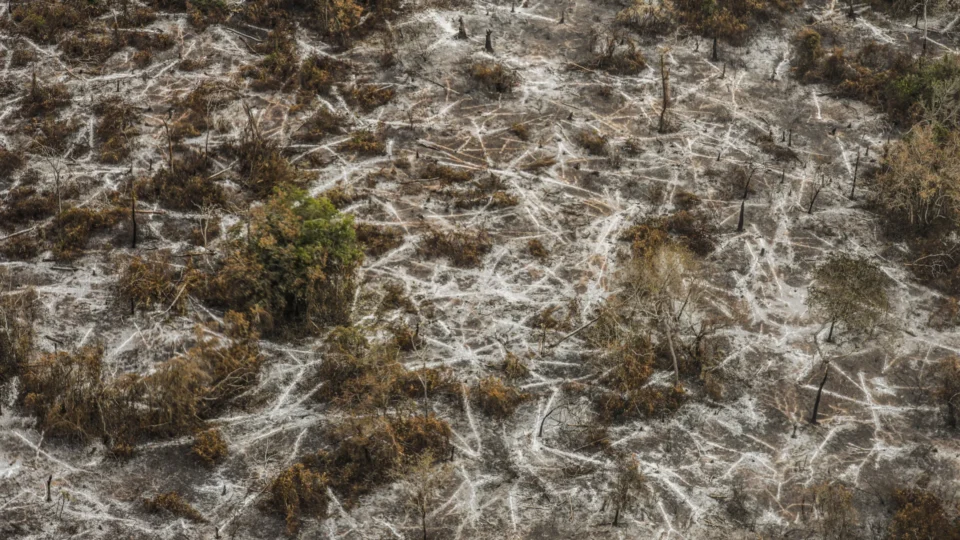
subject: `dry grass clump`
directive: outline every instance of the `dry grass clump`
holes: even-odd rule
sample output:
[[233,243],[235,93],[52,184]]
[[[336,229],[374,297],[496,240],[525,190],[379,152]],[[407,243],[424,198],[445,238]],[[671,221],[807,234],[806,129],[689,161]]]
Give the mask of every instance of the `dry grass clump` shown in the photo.
[[512,352],[508,352],[503,362],[502,369],[506,377],[511,380],[521,379],[526,377],[529,375],[530,371],[522,359]]
[[339,150],[370,156],[381,155],[386,152],[386,146],[381,132],[368,130],[358,130],[351,133],[350,138],[339,146]]
[[510,93],[513,89],[519,85],[520,80],[518,75],[514,71],[498,62],[488,61],[479,61],[469,66],[468,73],[471,78],[479,88],[489,92],[504,93]]
[[955,511],[951,512],[947,503],[934,493],[921,489],[914,488],[896,490],[893,497],[896,510],[888,526],[887,537],[893,540],[910,540],[924,538],[930,538],[955,539],[960,538],[960,523],[957,519]]
[[30,222],[47,218],[55,214],[58,206],[57,196],[54,190],[40,190],[32,185],[20,185],[8,191],[5,203],[0,210],[0,225],[7,227],[21,226]]
[[266,55],[254,66],[246,66],[241,71],[245,77],[252,79],[251,86],[255,91],[289,89],[298,83],[298,76],[300,65],[300,60],[297,50],[294,27],[284,24],[271,30],[264,40],[254,46],[257,52]]
[[262,329],[271,334],[299,331],[314,332],[329,324],[343,324],[349,321],[351,303],[356,285],[355,275],[362,259],[362,253],[356,239],[352,216],[340,214],[327,199],[310,197],[304,192],[294,189],[278,190],[265,203],[252,209],[246,227],[234,227],[227,242],[221,268],[209,281],[207,298],[218,306],[241,311],[258,310]]
[[37,60],[37,53],[33,49],[20,46],[20,47],[15,48],[11,54],[11,66],[15,68],[22,68]]
[[619,75],[635,75],[647,68],[646,59],[633,40],[623,36],[614,34],[605,36],[594,36],[594,42],[593,46],[594,54],[593,64],[595,68]]
[[280,187],[298,186],[303,180],[302,176],[283,155],[279,144],[276,140],[263,138],[255,128],[248,127],[241,141],[231,149],[239,161],[237,171],[239,175],[239,183],[245,188],[251,191],[258,197],[268,196]]
[[336,83],[346,78],[350,70],[350,64],[329,56],[312,55],[302,62],[299,69],[299,86],[302,93],[327,94]]
[[203,427],[204,420],[255,382],[262,360],[258,345],[258,337],[242,315],[230,311],[224,318],[225,323],[214,329],[226,338],[211,337],[204,328],[197,328],[197,344],[182,355],[162,363],[149,375],[126,374],[109,380],[103,374],[103,348],[89,345],[76,351],[44,354],[29,364],[23,375],[19,402],[27,412],[36,418],[38,426],[49,436],[85,440],[101,436],[116,455],[129,455],[138,441],[146,438],[179,436]]
[[528,394],[519,391],[515,388],[507,385],[498,377],[491,376],[481,379],[471,390],[471,396],[481,411],[490,416],[500,419],[510,418],[521,403],[529,398]]
[[268,504],[278,513],[282,514],[285,518],[288,534],[293,535],[298,531],[302,520],[305,515],[322,519],[326,517],[329,500],[326,492],[328,483],[326,475],[313,471],[302,463],[297,463],[281,473],[270,485]]
[[455,207],[462,209],[470,209],[482,206],[491,209],[501,209],[516,206],[519,202],[517,196],[505,191],[496,191],[489,195],[481,193],[472,192],[463,197],[459,198],[455,201]]
[[[4,290],[4,294],[0,295],[0,399],[1,403],[6,401],[9,382],[23,374],[34,352],[36,307],[37,296],[33,288],[17,292],[9,292]],[[0,279],[8,279],[5,272],[0,275]],[[4,283],[4,289],[9,287]]]
[[585,129],[580,131],[575,135],[574,139],[577,144],[588,151],[591,155],[606,155],[608,150],[607,145],[607,137],[600,134],[594,130],[589,129]]
[[96,140],[100,145],[100,160],[105,163],[118,163],[128,156],[133,148],[131,140],[139,134],[135,126],[139,119],[139,115],[136,109],[119,98],[109,98],[96,105],[93,110],[99,117],[94,132]]
[[530,137],[530,131],[528,126],[524,123],[519,123],[519,122],[511,125],[508,131],[522,141],[528,141]]
[[93,234],[112,228],[129,212],[125,209],[116,207],[109,207],[102,209],[70,206],[59,213],[45,231],[46,236],[52,241],[54,254],[57,258],[68,260],[76,258],[82,254]]
[[550,253],[547,249],[539,239],[534,238],[529,240],[526,245],[528,253],[532,256],[540,260],[544,260],[548,257]]
[[438,180],[445,184],[454,184],[470,182],[473,178],[473,174],[471,171],[435,163],[428,163],[420,170],[419,175],[421,179],[432,180]]
[[151,5],[156,9],[168,11],[187,12],[189,22],[200,31],[210,25],[224,22],[230,14],[230,8],[225,0],[151,0]]
[[[39,118],[30,118],[23,127],[23,131],[29,134],[32,139],[28,147],[32,151],[41,153],[58,152],[65,152],[72,137],[80,127],[80,121],[74,117],[67,120],[59,120],[52,114]],[[79,145],[83,146],[84,141],[80,140]]]
[[372,84],[361,84],[353,87],[347,91],[347,96],[350,101],[361,108],[364,111],[369,112],[391,101],[395,95],[395,90],[387,86],[383,86]]
[[481,266],[483,257],[492,250],[492,240],[490,234],[482,229],[471,232],[463,230],[456,230],[444,231],[437,229],[431,229],[426,233],[417,246],[417,251],[420,255],[430,259],[447,257],[455,267],[476,267]]
[[228,450],[226,442],[223,437],[222,432],[218,429],[213,428],[205,430],[197,431],[194,435],[194,442],[191,448],[191,452],[202,460],[206,465],[211,466],[223,460],[228,454]]
[[213,128],[212,115],[217,111],[225,107],[237,97],[238,93],[236,88],[223,82],[206,80],[200,83],[197,87],[184,97],[173,101],[173,106],[177,120],[170,125],[169,138],[175,142],[180,141],[185,138],[196,137]]
[[675,29],[676,23],[669,8],[662,4],[652,4],[642,0],[634,0],[632,4],[616,14],[615,21],[618,25],[631,29],[644,36],[655,36],[668,34]]
[[59,38],[65,31],[82,29],[90,19],[102,15],[106,9],[105,5],[95,2],[88,2],[84,0],[35,0],[30,2],[23,2],[10,5],[10,24],[4,21],[3,28],[15,34],[48,44],[55,44]]
[[347,121],[346,116],[331,111],[325,107],[321,107],[303,123],[293,136],[296,140],[309,143],[315,143],[320,141],[329,135],[342,133]]
[[393,226],[388,226],[365,223],[359,223],[356,228],[357,239],[363,247],[365,253],[373,257],[377,257],[402,245],[404,236],[401,228]]
[[166,208],[180,210],[195,211],[199,208],[224,205],[227,198],[224,188],[213,179],[209,177],[210,163],[206,156],[190,150],[175,158],[172,164],[160,169],[148,181],[137,183],[137,193],[139,198],[158,201]]
[[34,74],[23,98],[20,103],[20,114],[24,117],[35,117],[52,113],[61,108],[67,106],[71,102],[72,96],[64,84],[60,83],[45,85],[37,80],[36,74]]
[[13,173],[25,166],[27,161],[22,151],[18,149],[9,149],[4,146],[0,146],[0,178],[9,179]]
[[185,313],[190,292],[198,283],[200,276],[188,259],[186,265],[175,264],[169,251],[165,250],[153,253],[145,257],[136,256],[126,261],[117,282],[117,295],[120,300],[129,304],[132,312],[138,308],[148,310],[165,308],[180,314]]
[[698,255],[704,256],[712,252],[716,244],[716,229],[710,222],[708,217],[703,213],[686,210],[681,210],[672,214],[655,218],[649,218],[643,222],[626,229],[620,236],[621,240],[630,241],[634,256],[640,256],[644,253],[648,253],[669,241],[677,241]]
[[163,494],[159,494],[151,499],[145,499],[143,503],[147,510],[153,513],[162,513],[167,512],[176,516],[184,518],[194,522],[201,523],[206,522],[201,513],[188,503],[175,491],[171,491]]

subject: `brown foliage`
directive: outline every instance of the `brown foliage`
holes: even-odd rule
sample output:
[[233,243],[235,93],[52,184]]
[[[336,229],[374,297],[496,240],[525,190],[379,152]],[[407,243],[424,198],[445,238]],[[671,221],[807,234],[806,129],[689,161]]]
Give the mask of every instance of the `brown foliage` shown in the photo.
[[490,235],[484,229],[477,230],[473,233],[459,230],[443,231],[431,228],[421,240],[417,248],[418,253],[428,258],[436,258],[445,257],[449,258],[453,265],[459,267],[476,267],[481,265],[483,256],[490,252],[492,248],[492,241]]
[[500,419],[510,418],[521,403],[529,398],[528,394],[519,391],[515,388],[507,385],[498,377],[490,376],[480,380],[471,391],[471,395],[481,411],[490,416]]
[[143,501],[144,506],[152,513],[159,513],[168,512],[178,517],[186,518],[191,521],[201,523],[206,521],[200,513],[192,506],[188,503],[175,491],[171,491]]
[[903,489],[895,491],[894,500],[896,511],[888,527],[888,537],[892,540],[913,540],[929,538],[936,538],[946,540],[955,540],[960,539],[960,524],[955,517],[948,515],[944,502],[936,495],[930,492],[919,489]]
[[135,108],[124,102],[119,98],[109,98],[97,104],[93,111],[99,116],[94,133],[96,140],[100,145],[100,160],[105,163],[118,163],[127,157],[132,149],[132,139],[138,135],[138,131],[135,126],[139,119],[139,115]]
[[512,92],[515,87],[519,85],[520,80],[518,75],[514,71],[500,63],[491,61],[480,61],[469,66],[468,73],[478,87],[489,92],[494,92],[499,94]]
[[213,465],[223,460],[228,454],[228,450],[226,442],[223,438],[222,432],[218,429],[208,429],[194,432],[194,442],[191,449],[192,453],[200,458],[206,465]]
[[20,114],[25,117],[34,117],[49,114],[69,104],[72,98],[68,90],[64,84],[60,83],[45,85],[38,81],[34,73],[33,79],[20,103]]
[[220,206],[226,203],[227,197],[224,189],[213,179],[209,177],[209,160],[203,155],[191,150],[174,159],[173,166],[160,169],[148,181],[138,184],[138,196],[143,199],[159,201],[166,208],[181,210],[195,211],[206,206]]
[[106,230],[117,224],[127,213],[126,209],[111,207],[100,209],[94,209],[87,207],[68,207],[58,214],[45,233],[54,241],[54,254],[61,259],[73,259],[81,255],[91,237],[94,233]]
[[298,531],[304,514],[320,518],[326,517],[329,502],[326,491],[328,480],[325,474],[314,472],[302,463],[298,463],[285,470],[271,483],[269,491],[269,503],[276,511],[284,516],[286,521],[288,534],[293,535]]
[[365,253],[372,256],[377,257],[400,246],[403,242],[403,231],[399,227],[379,225],[367,223],[361,223],[356,226],[356,231],[357,239],[364,248]]
[[330,111],[326,107],[322,107],[303,123],[294,135],[297,140],[309,143],[315,143],[320,141],[329,135],[341,133],[346,122],[346,118],[343,115]]
[[174,264],[169,251],[159,251],[146,257],[136,256],[126,261],[117,282],[117,293],[120,300],[130,304],[134,309],[139,308],[149,310],[160,308],[175,309],[176,313],[184,314],[189,296],[199,279],[199,274],[192,266],[192,262],[188,259],[185,265]]
[[354,152],[358,154],[371,156],[384,154],[386,150],[386,146],[381,132],[377,131],[363,130],[359,130],[351,133],[350,138],[340,145],[339,149],[348,152]]
[[18,149],[9,149],[4,146],[0,146],[0,178],[10,178],[12,174],[21,168],[27,163],[23,152]]

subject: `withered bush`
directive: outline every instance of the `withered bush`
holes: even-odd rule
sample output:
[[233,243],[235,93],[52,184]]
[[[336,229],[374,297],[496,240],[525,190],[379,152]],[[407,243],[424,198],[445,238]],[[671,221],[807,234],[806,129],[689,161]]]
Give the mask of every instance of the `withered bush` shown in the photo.
[[423,179],[437,180],[447,184],[455,184],[468,182],[473,179],[473,174],[471,171],[434,163],[429,163],[420,169],[419,177]]
[[200,512],[188,503],[175,491],[171,491],[163,494],[159,494],[152,498],[143,500],[144,505],[151,513],[159,513],[168,512],[178,517],[186,518],[191,521],[201,523],[206,521]]
[[676,24],[668,7],[662,4],[652,4],[642,0],[635,0],[632,4],[617,13],[615,20],[617,24],[631,29],[642,35],[649,36],[663,35],[675,30]]
[[350,71],[350,64],[329,56],[312,55],[303,61],[300,66],[299,77],[300,91],[317,94],[326,94],[340,80],[344,79]]
[[303,191],[289,189],[277,191],[266,203],[251,210],[247,231],[240,227],[234,228],[228,241],[222,267],[210,281],[207,297],[216,304],[233,310],[246,311],[255,308],[260,311],[264,330],[273,334],[298,331],[313,332],[328,324],[348,323],[355,286],[355,273],[362,260],[362,253],[356,239],[352,216],[340,214],[327,199],[310,197]]
[[222,432],[218,429],[199,430],[194,435],[194,442],[191,449],[192,453],[198,457],[207,465],[213,465],[223,460],[228,454],[228,450],[226,442],[223,437]]
[[20,114],[25,117],[34,117],[49,114],[71,103],[72,96],[64,84],[60,83],[45,85],[39,82],[35,73],[20,104]]
[[3,28],[16,34],[25,36],[37,41],[50,44],[56,43],[57,39],[66,31],[82,28],[91,18],[101,15],[106,9],[104,4],[80,0],[38,0],[30,2],[23,2],[10,5],[10,21],[15,24],[4,24]]
[[519,85],[520,80],[518,75],[514,71],[500,63],[491,61],[480,61],[469,66],[468,71],[469,75],[479,88],[489,92],[504,93],[510,93],[513,89]]
[[481,379],[471,390],[471,396],[481,411],[490,416],[500,419],[510,418],[521,403],[529,398],[528,394],[519,391],[515,388],[507,385],[498,377],[491,376]]
[[593,130],[585,129],[580,131],[575,135],[574,139],[577,144],[588,151],[591,155],[606,155],[607,151],[607,138]]
[[179,436],[202,428],[206,419],[254,383],[262,361],[258,345],[258,336],[242,315],[230,311],[224,318],[224,324],[215,329],[228,340],[210,336],[203,327],[197,329],[197,344],[182,355],[162,363],[149,375],[126,374],[108,381],[103,375],[103,348],[89,345],[76,351],[43,354],[25,369],[19,402],[27,412],[36,418],[38,426],[50,436],[84,440],[101,436],[115,454],[128,455],[138,441],[146,438]]
[[199,282],[200,274],[193,268],[190,260],[184,265],[175,264],[169,251],[164,250],[145,257],[136,256],[119,264],[122,268],[117,283],[117,293],[120,300],[129,304],[133,310],[137,308],[149,310],[157,308],[165,308],[181,314],[185,313],[189,295]]
[[358,242],[362,245],[365,253],[373,257],[377,257],[400,246],[403,242],[403,232],[401,228],[393,226],[386,226],[367,223],[361,223],[356,226],[356,234]]
[[295,37],[294,28],[284,23],[270,31],[265,39],[254,47],[256,51],[265,55],[255,66],[247,66],[242,71],[243,75],[252,80],[251,86],[255,91],[289,89],[298,82],[298,75],[300,64]]
[[[37,296],[33,288],[20,292],[5,291],[0,297],[0,404],[7,399],[8,383],[14,378],[22,375],[34,353],[34,342],[36,335],[34,328],[35,310]],[[0,279],[6,279],[7,275],[0,275]]]
[[346,122],[346,118],[343,115],[330,111],[326,107],[322,107],[303,123],[294,135],[295,140],[310,143],[316,143],[328,136],[328,135],[341,133]]
[[948,514],[945,502],[934,493],[920,489],[898,489],[894,494],[894,502],[896,511],[888,526],[887,533],[890,540],[911,540],[923,538],[935,538],[947,540],[955,540],[960,538],[960,524],[955,515]]
[[87,207],[75,207],[71,206],[57,215],[46,231],[46,236],[53,241],[53,248],[55,256],[61,259],[69,260],[80,256],[87,245],[91,236],[95,233],[106,230],[116,225],[127,213],[126,209],[115,207],[109,207],[102,209],[95,209]]
[[177,119],[170,127],[170,138],[174,141],[179,141],[186,137],[196,137],[212,128],[211,115],[215,112],[223,108],[237,97],[238,92],[235,87],[220,81],[207,81],[201,82],[201,83],[185,97],[174,100],[173,105],[177,115]]
[[24,124],[24,131],[30,134],[32,139],[28,147],[31,151],[48,153],[52,151],[57,152],[63,152],[67,150],[70,139],[80,127],[80,122],[75,117],[68,120],[59,120],[53,115],[48,115],[41,118],[32,118]]
[[356,85],[348,90],[347,95],[348,99],[364,111],[369,112],[391,101],[395,95],[395,91],[392,88],[373,84]]
[[23,152],[18,149],[9,149],[4,146],[0,146],[0,178],[9,179],[12,174],[21,168],[27,163]]
[[281,473],[270,485],[268,502],[273,509],[284,516],[286,522],[288,534],[293,535],[298,531],[304,515],[320,518],[326,517],[329,500],[326,492],[328,481],[326,475],[313,471],[302,463],[297,463]]
[[617,75],[635,75],[647,68],[646,59],[633,40],[620,35],[595,36],[593,45],[594,53],[593,65],[597,68]]
[[263,138],[254,126],[248,126],[241,141],[231,149],[239,161],[238,165],[239,181],[242,186],[251,191],[258,197],[263,197],[272,193],[276,188],[301,184],[303,180],[302,176],[283,155],[278,142],[272,139]]
[[529,369],[522,359],[512,352],[508,352],[503,362],[502,369],[506,377],[512,380],[525,378],[529,375],[530,371]]
[[381,132],[368,130],[358,130],[351,133],[350,138],[339,146],[339,149],[348,152],[354,152],[358,154],[371,156],[384,154],[386,150],[386,146]]
[[39,190],[36,186],[20,185],[10,190],[7,194],[5,203],[0,210],[0,225],[8,227],[18,226],[29,222],[46,218],[56,214],[58,203],[56,193],[51,190]]
[[547,249],[539,239],[534,238],[529,240],[526,247],[529,254],[536,258],[540,260],[544,260],[548,257],[550,253]]
[[181,156],[174,159],[172,167],[168,166],[160,169],[148,180],[138,184],[137,191],[140,198],[157,201],[167,208],[179,210],[195,211],[204,207],[225,205],[227,195],[223,187],[214,179],[209,177],[210,163],[207,157],[190,149]]
[[459,230],[446,231],[431,229],[423,237],[417,247],[418,253],[428,258],[434,258],[447,257],[456,267],[476,267],[481,265],[483,256],[490,252],[493,244],[489,233],[482,229],[471,232]]
[[632,253],[636,256],[648,253],[669,241],[677,241],[694,253],[704,256],[712,252],[716,243],[716,229],[705,214],[696,211],[682,210],[675,213],[655,218],[649,218],[642,222],[627,229],[622,233],[620,238],[631,242]]
[[99,116],[94,132],[96,140],[100,145],[100,160],[105,163],[118,163],[127,157],[133,148],[131,140],[139,134],[135,126],[139,119],[139,115],[135,108],[126,103],[122,99],[114,97],[102,101],[94,107],[94,112]]

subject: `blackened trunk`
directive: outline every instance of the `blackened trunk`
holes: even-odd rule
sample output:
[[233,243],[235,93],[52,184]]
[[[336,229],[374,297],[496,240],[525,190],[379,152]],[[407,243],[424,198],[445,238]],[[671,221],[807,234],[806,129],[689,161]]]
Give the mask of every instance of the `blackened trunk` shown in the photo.
[[818,424],[817,415],[818,417],[818,410],[821,399],[822,392],[825,384],[827,380],[829,366],[827,366],[825,370],[824,376],[818,389],[812,414],[810,420],[811,424]]

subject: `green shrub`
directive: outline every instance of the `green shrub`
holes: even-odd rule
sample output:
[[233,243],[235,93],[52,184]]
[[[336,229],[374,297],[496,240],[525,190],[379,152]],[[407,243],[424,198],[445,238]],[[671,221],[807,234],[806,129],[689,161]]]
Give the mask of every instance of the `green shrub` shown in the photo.
[[315,332],[325,325],[348,323],[355,286],[355,273],[363,258],[354,230],[352,216],[340,214],[327,199],[309,197],[305,192],[294,189],[280,189],[263,205],[252,209],[247,227],[234,227],[221,270],[211,280],[208,298],[218,305],[239,311],[258,310],[262,315],[263,328],[270,333],[292,332],[296,330]]

